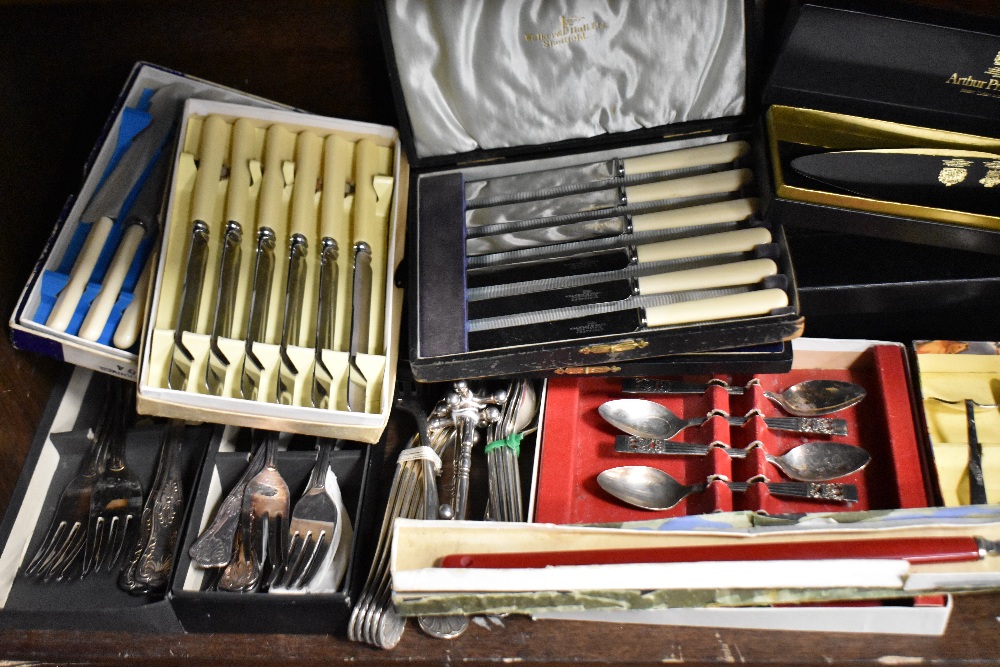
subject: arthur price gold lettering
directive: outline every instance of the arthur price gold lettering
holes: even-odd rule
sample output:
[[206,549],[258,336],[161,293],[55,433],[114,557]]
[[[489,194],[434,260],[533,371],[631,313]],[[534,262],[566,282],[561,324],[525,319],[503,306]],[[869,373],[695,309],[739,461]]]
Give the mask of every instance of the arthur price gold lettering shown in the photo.
[[964,89],[971,89],[982,91],[987,94],[996,94],[1000,93],[1000,52],[998,52],[992,63],[985,71],[988,78],[978,78],[972,75],[960,76],[954,72],[945,83],[959,86]]
[[594,31],[607,29],[607,24],[597,20],[587,22],[584,17],[568,16],[560,16],[560,28],[556,31],[545,33],[526,33],[523,38],[529,42],[538,42],[547,48],[573,42],[580,42],[586,40]]

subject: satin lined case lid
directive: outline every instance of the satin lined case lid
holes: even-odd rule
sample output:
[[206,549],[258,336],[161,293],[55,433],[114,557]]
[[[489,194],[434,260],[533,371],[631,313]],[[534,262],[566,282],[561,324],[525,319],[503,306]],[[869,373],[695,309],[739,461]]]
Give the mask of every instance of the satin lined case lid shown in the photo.
[[474,0],[458,3],[448,0],[384,0],[383,39],[396,95],[404,144],[414,164],[444,164],[537,150],[556,144],[619,136],[625,133],[663,135],[664,128],[743,115],[747,100],[747,48],[748,4],[743,0],[675,0],[659,3],[600,0]]

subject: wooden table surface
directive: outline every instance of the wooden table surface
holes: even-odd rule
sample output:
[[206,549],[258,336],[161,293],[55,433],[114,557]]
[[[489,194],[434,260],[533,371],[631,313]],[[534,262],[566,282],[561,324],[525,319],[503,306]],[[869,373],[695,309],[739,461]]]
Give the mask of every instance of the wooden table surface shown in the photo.
[[[80,169],[109,109],[135,60],[146,60],[321,114],[395,125],[396,119],[377,28],[368,2],[212,0],[205,2],[0,2],[0,258],[0,311],[4,322],[0,345],[0,510],[5,510],[41,413],[62,363],[11,348],[6,321],[67,197],[81,181]],[[836,664],[906,665],[923,663],[970,664],[1000,663],[997,641],[1000,594],[977,594],[958,598],[947,633],[942,637],[822,634],[586,624],[505,618],[501,625],[475,622],[461,638],[451,641],[433,640],[411,626],[396,650],[381,651],[334,636],[249,635],[146,635],[37,631],[0,631],[0,664],[43,663],[219,664],[224,665],[375,663],[440,664],[450,663],[615,664],[661,663]],[[950,2],[973,16],[998,18],[996,1]]]

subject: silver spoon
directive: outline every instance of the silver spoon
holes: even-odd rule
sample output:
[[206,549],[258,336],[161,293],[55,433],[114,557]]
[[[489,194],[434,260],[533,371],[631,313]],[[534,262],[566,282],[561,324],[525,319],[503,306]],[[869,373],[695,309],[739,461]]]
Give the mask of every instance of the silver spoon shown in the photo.
[[[791,386],[779,393],[765,391],[764,396],[792,415],[804,417],[825,415],[853,406],[862,400],[866,394],[865,389],[855,383],[833,380],[807,380]],[[702,384],[689,382],[640,378],[623,381],[623,392],[637,394],[702,394],[713,386],[722,386],[730,395],[745,395],[747,387],[712,383]]]
[[[780,469],[785,475],[794,480],[810,482],[822,482],[846,476],[862,470],[871,460],[870,454],[862,448],[844,443],[819,441],[800,444],[779,456],[764,453],[766,460]],[[633,436],[617,436],[614,451],[626,453],[676,455],[705,455],[713,448],[707,445],[679,443]],[[724,451],[732,458],[746,458],[752,450],[724,447]]]
[[834,380],[808,380],[789,387],[779,394],[765,391],[764,396],[792,415],[803,416],[815,416],[829,414],[855,405],[865,398],[866,392],[864,388],[854,383]]
[[[669,439],[687,428],[705,423],[710,417],[706,416],[685,419],[680,417],[663,405],[643,399],[617,399],[606,402],[599,407],[599,412],[605,420],[626,433],[640,437]],[[845,420],[825,418],[811,418],[793,417],[791,418],[763,418],[769,429],[807,433],[815,433],[827,435],[847,435],[847,424]],[[730,425],[741,426],[747,423],[749,418],[737,417],[725,417]]]
[[[675,506],[689,495],[702,492],[708,487],[708,482],[690,485],[682,484],[662,470],[646,466],[623,466],[602,471],[597,477],[597,482],[606,492],[629,505],[648,510],[666,510]],[[771,495],[836,502],[851,503],[857,501],[857,487],[850,484],[820,484],[808,482],[787,482],[783,483],[766,483]],[[746,492],[750,487],[751,483],[725,482],[733,492]]]

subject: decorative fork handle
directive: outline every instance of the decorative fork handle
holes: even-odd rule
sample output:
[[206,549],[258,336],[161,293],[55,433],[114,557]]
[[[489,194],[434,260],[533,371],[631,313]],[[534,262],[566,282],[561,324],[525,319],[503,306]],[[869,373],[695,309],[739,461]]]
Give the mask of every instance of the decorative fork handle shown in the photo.
[[151,491],[152,505],[149,538],[137,561],[136,579],[149,593],[160,594],[166,590],[174,564],[174,552],[180,530],[185,500],[183,485],[183,459],[181,455],[183,427],[181,423],[176,430],[169,431],[164,453],[166,458],[164,474],[160,485]]
[[233,541],[238,527],[244,492],[250,479],[264,467],[265,459],[265,448],[258,445],[241,477],[220,505],[210,525],[189,548],[189,555],[193,561],[207,568],[224,567],[229,563],[233,550]]

